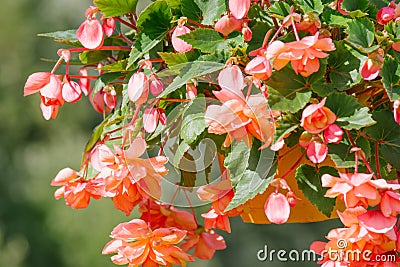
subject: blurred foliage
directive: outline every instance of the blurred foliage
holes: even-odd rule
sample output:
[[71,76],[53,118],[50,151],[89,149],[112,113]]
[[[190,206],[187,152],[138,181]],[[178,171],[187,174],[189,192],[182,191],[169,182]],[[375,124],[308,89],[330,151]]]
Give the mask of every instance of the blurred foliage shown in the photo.
[[[78,169],[83,147],[93,128],[102,117],[94,112],[86,99],[74,105],[65,105],[61,110],[57,120],[48,122],[43,119],[40,110],[38,97],[23,98],[23,86],[28,75],[38,71],[49,71],[52,65],[39,61],[39,58],[55,58],[58,45],[49,40],[34,36],[38,33],[77,28],[84,17],[84,11],[92,2],[88,0],[2,0],[2,7],[0,11],[0,92],[0,114],[2,119],[0,126],[0,267],[45,267],[49,266],[66,267],[114,267],[108,256],[101,256],[101,249],[110,240],[108,236],[114,226],[130,219],[114,209],[110,201],[95,201],[85,210],[73,210],[65,205],[63,200],[55,201],[53,197],[54,188],[49,187],[50,182],[58,170],[66,166]],[[189,266],[266,266],[312,266],[312,263],[272,262],[258,262],[256,253],[266,245],[271,249],[307,249],[313,240],[322,239],[328,230],[339,223],[335,221],[318,224],[288,225],[257,225],[243,224],[239,218],[232,221],[233,234],[223,234],[228,244],[228,249],[216,253],[216,257],[210,262],[189,263]]]

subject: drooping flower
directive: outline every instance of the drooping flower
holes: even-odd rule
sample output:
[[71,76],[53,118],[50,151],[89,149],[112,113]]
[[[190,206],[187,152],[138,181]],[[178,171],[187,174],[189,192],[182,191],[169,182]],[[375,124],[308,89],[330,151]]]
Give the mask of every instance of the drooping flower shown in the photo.
[[306,14],[303,16],[303,20],[300,23],[296,24],[296,29],[299,31],[309,32],[310,34],[315,35],[319,28],[321,28],[321,22],[319,18],[317,13],[313,12],[309,12],[311,13]]
[[226,244],[224,238],[218,234],[213,230],[208,231],[210,232],[203,232],[199,234],[189,234],[189,238],[185,240],[181,247],[186,252],[194,248],[193,256],[199,259],[204,260],[210,260],[214,255],[216,250],[222,250],[226,248]]
[[137,104],[142,104],[146,102],[148,97],[149,89],[149,82],[147,76],[142,72],[138,72],[133,74],[129,80],[128,85],[128,94],[131,101]]
[[251,2],[251,0],[229,0],[229,9],[232,15],[237,19],[241,19],[246,16],[249,10]]
[[280,41],[274,41],[267,47],[266,55],[268,59],[274,59],[273,65],[276,70],[280,70],[290,62],[296,74],[300,74],[305,77],[307,77],[318,71],[320,66],[319,59],[328,57],[327,51],[331,51],[336,50],[331,38],[321,38],[320,40],[318,31],[314,36],[307,36],[298,41],[288,43],[284,43]]
[[98,200],[101,196],[95,183],[92,183],[92,180],[88,180],[80,179],[79,174],[75,171],[70,168],[64,168],[58,173],[51,183],[52,186],[61,186],[56,191],[54,195],[57,200],[64,197],[66,204],[71,207],[77,209],[86,208],[89,204],[91,197]]
[[250,75],[252,75],[256,78],[261,80],[265,80],[272,76],[272,69],[271,65],[269,61],[266,57],[258,55],[250,61],[247,65],[245,69],[245,72]]
[[343,135],[343,131],[339,126],[335,124],[331,124],[324,130],[323,134],[325,142],[330,143],[337,144],[341,142]]
[[191,32],[191,31],[188,27],[181,25],[177,25],[173,31],[171,39],[172,43],[173,46],[176,51],[180,53],[184,53],[189,51],[193,49],[192,45],[191,45],[187,43],[183,40],[177,37],[186,34]]
[[82,95],[82,91],[78,83],[69,80],[64,83],[62,89],[62,96],[65,101],[70,103],[74,103],[81,99]]
[[164,90],[164,86],[162,82],[160,80],[156,74],[151,74],[150,79],[149,89],[152,95],[157,96]]
[[191,100],[195,98],[196,97],[198,92],[197,93],[197,89],[195,85],[196,84],[191,83],[187,83],[186,86],[186,92],[187,98]]
[[274,192],[272,193],[271,193],[266,202],[264,208],[265,213],[268,219],[271,223],[280,224],[286,223],[288,219],[290,214],[290,206],[287,198],[283,194]]
[[160,108],[151,107],[147,107],[144,111],[143,118],[143,124],[145,131],[149,133],[153,133],[156,129],[159,121],[164,125],[166,124],[167,116],[166,118],[165,110],[164,110]]
[[394,100],[393,109],[394,119],[397,123],[398,124],[400,125],[400,100],[396,100],[395,102]]
[[106,86],[106,87],[102,89],[93,95],[90,91],[89,100],[93,107],[96,111],[102,114],[111,112],[116,106],[116,92],[114,88],[109,86]]
[[395,216],[400,213],[400,194],[389,190],[386,190],[382,195],[382,196],[380,204],[380,208],[383,215],[387,217],[391,216]]
[[85,48],[92,49],[96,49],[101,48],[104,42],[104,35],[103,28],[101,24],[97,19],[93,13],[92,14],[88,14],[87,19],[81,24],[76,33],[77,38]]
[[317,134],[321,132],[327,128],[336,121],[337,117],[329,108],[325,107],[326,97],[320,103],[316,104],[312,104],[304,109],[302,114],[301,125],[306,131],[310,133]]
[[244,23],[244,24],[241,31],[243,35],[244,39],[244,41],[248,42],[251,41],[251,40],[253,36],[252,30],[250,28],[247,23]]
[[225,36],[227,36],[234,31],[241,31],[242,27],[242,20],[237,19],[234,17],[229,15],[225,15],[219,19],[215,25],[215,30],[219,32]]
[[368,55],[368,57],[362,66],[360,72],[364,80],[372,80],[376,78],[379,74],[379,73],[383,66],[384,61],[383,60],[383,51],[384,50],[380,49],[379,50]]
[[106,36],[111,37],[115,31],[116,23],[115,19],[111,17],[110,18],[106,18],[102,17],[101,22],[102,20],[102,26],[103,30],[106,35]]
[[274,129],[274,125],[271,119],[271,114],[268,110],[268,105],[266,100],[262,94],[251,95],[246,99],[241,91],[245,85],[241,70],[236,66],[229,66],[221,71],[218,77],[218,82],[222,89],[219,91],[213,91],[214,95],[222,102],[222,106],[216,105],[211,105],[207,107],[205,118],[206,122],[209,126],[208,130],[210,133],[221,134],[227,133],[228,134],[224,143],[224,146],[228,147],[234,139],[238,141],[244,141],[250,146],[253,136],[265,143],[261,148],[265,148],[271,144],[273,140]]
[[177,246],[186,236],[186,231],[174,227],[168,228],[160,228],[153,231],[150,229],[145,221],[139,219],[135,219],[126,223],[122,223],[115,227],[111,234],[112,240],[105,246],[102,252],[104,254],[118,254],[111,257],[111,260],[116,264],[120,265],[129,264],[129,266],[137,266],[141,265],[146,266],[165,266],[174,264],[178,265],[185,266],[187,261],[194,261],[193,257],[185,252]]
[[328,153],[328,149],[327,145],[319,140],[313,140],[307,147],[307,155],[311,162],[318,164],[324,161],[325,160]]

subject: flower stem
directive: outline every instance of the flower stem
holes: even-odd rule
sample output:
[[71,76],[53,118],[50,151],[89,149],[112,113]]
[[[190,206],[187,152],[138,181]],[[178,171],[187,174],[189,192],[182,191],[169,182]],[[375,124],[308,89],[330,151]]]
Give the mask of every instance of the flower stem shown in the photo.
[[208,25],[204,25],[195,21],[191,19],[187,18],[187,20],[188,22],[201,28],[212,28],[212,26]]
[[292,15],[291,17],[291,21],[295,36],[297,41],[301,41],[300,40],[297,30],[293,17]]
[[115,21],[116,20],[125,25],[137,31],[137,27],[135,25],[128,22],[124,20],[119,17],[115,17]]
[[380,168],[379,150],[379,144],[377,141],[375,144],[375,158],[377,174],[379,179],[382,179],[382,176]]
[[54,73],[58,68],[61,64],[63,60],[63,57],[60,57],[56,63],[51,71],[51,74],[55,74]]
[[72,48],[68,50],[72,53],[76,52],[93,51],[106,51],[110,50],[121,51],[131,51],[131,47],[127,46],[105,46],[95,49],[90,49],[82,47],[83,48]]

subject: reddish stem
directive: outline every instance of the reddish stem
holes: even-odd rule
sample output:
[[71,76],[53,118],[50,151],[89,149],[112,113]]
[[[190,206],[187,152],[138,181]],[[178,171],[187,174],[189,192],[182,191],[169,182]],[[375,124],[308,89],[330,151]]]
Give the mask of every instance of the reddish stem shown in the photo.
[[[364,153],[360,153],[362,161],[363,161],[369,172],[373,175],[374,179],[378,179],[377,178],[375,174],[370,165],[366,159]],[[346,133],[353,147],[357,147],[357,146],[349,131],[350,130],[346,130]]]
[[125,25],[135,30],[137,30],[137,27],[135,25],[128,22],[124,20],[119,17],[114,17],[115,19],[116,20]]
[[289,149],[284,153],[283,154],[278,156],[278,160],[280,160],[295,149],[297,148],[298,144],[296,144],[296,145]]
[[74,79],[93,79],[93,80],[98,78],[98,76],[90,76],[74,75],[70,75],[69,78]]
[[293,26],[294,33],[297,41],[301,41],[300,40],[297,30],[293,17],[294,16],[291,16],[292,28]]
[[125,46],[105,46],[95,49],[90,49],[82,47],[83,48],[72,48],[68,50],[72,53],[76,52],[93,51],[106,51],[110,50],[121,51],[131,51],[131,47]]
[[186,99],[181,99],[165,98],[161,98],[158,100],[161,100],[169,102],[184,103],[190,102],[190,100]]
[[53,68],[51,72],[51,74],[55,74],[54,73],[58,68],[61,64],[63,60],[63,57],[60,57]]
[[187,18],[187,20],[188,22],[201,28],[213,28],[212,26],[208,25],[204,25],[195,21],[191,19]]
[[290,167],[281,177],[281,179],[283,179],[287,176],[294,170],[297,168],[303,158],[306,153],[306,149],[302,154],[293,165],[293,166]]
[[375,144],[375,155],[376,167],[378,178],[381,179],[382,177],[381,171],[380,168],[379,150],[379,144],[377,141]]

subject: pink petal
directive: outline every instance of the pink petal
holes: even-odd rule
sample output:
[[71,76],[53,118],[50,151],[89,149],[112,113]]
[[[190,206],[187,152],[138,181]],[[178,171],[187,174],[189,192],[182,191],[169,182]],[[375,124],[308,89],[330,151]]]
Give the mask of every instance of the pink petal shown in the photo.
[[232,16],[226,15],[225,15],[219,19],[215,25],[215,30],[219,32],[225,36],[227,36],[234,31],[240,31],[242,28],[242,20],[239,20]]
[[61,82],[58,76],[53,74],[51,74],[50,77],[50,79],[48,83],[40,89],[40,94],[44,97],[50,98],[53,99],[58,99],[62,98],[62,87]]
[[41,107],[43,117],[47,120],[54,119],[55,119],[58,113],[58,106],[54,105],[47,106],[45,105],[41,102],[40,105],[40,109]]
[[229,9],[234,17],[237,19],[241,19],[247,15],[247,13],[249,10],[251,2],[250,0],[229,0]]
[[359,221],[360,225],[364,227],[368,230],[375,233],[386,233],[393,229],[396,223],[397,219],[395,216],[393,216],[387,217],[382,214],[382,212],[375,210],[371,210],[363,214],[358,216]]
[[128,93],[130,100],[137,104],[142,104],[146,102],[147,100],[149,89],[149,84],[148,79],[144,73],[142,72],[138,72],[140,73],[134,73],[131,77],[128,84]]
[[307,155],[310,160],[311,161],[316,164],[320,163],[324,161],[326,157],[328,152],[328,148],[326,144],[313,141],[315,142],[311,142],[309,146],[307,148]]
[[103,29],[100,23],[97,19],[93,19],[91,20],[86,20],[81,24],[76,33],[77,38],[85,48],[91,49],[95,49],[100,48],[103,44],[104,40],[104,36]]
[[273,192],[275,193],[271,193],[271,194],[266,202],[264,207],[265,213],[268,219],[271,223],[279,224],[283,224],[284,223],[288,220],[290,213],[290,206],[287,199],[283,194]]
[[62,96],[65,101],[71,103],[77,102],[81,97],[82,95],[82,91],[80,88],[79,84],[73,81],[69,81],[65,83],[64,84],[62,88]]
[[171,37],[171,41],[173,46],[176,51],[180,53],[184,53],[189,51],[193,49],[193,47],[189,44],[187,43],[183,40],[177,37],[191,32],[189,28],[185,26],[177,26],[174,30]]
[[53,180],[52,179],[51,185],[54,186],[61,186],[78,177],[79,177],[78,173],[74,170],[70,168],[65,168],[59,171],[59,172]]
[[234,92],[241,92],[245,86],[242,70],[237,66],[235,65],[230,65],[220,71],[218,78],[218,83],[221,87],[223,89],[228,90]]
[[157,109],[153,107],[148,107],[144,110],[143,119],[143,126],[146,132],[151,133],[152,133],[156,130],[158,122],[158,119],[159,115]]
[[26,96],[37,92],[40,90],[50,82],[50,79],[51,73],[47,72],[39,72],[30,75],[27,80],[24,87],[24,96]]

